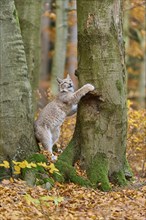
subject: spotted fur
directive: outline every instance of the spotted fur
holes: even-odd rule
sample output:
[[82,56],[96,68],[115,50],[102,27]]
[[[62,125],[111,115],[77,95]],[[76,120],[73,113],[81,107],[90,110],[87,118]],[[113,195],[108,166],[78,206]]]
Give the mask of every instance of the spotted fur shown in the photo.
[[44,148],[49,151],[52,155],[52,159],[56,159],[53,154],[52,149],[53,146],[57,141],[59,137],[60,133],[60,128],[66,117],[71,115],[75,113],[77,109],[77,105],[79,101],[84,95],[90,91],[94,90],[94,86],[90,85],[92,84],[87,84],[82,87],[76,91],[74,91],[74,88],[73,83],[69,76],[66,77],[68,78],[62,79],[64,80],[57,78],[58,82],[59,92],[57,96],[52,102],[48,103],[44,109],[41,112],[38,118],[35,122],[35,135],[39,142],[41,142]]

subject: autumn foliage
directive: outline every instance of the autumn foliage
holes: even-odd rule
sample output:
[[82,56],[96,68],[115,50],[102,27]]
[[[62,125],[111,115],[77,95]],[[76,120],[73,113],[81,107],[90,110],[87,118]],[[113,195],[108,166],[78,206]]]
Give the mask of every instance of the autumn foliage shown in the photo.
[[[8,219],[13,220],[17,220],[21,219],[26,220],[36,219],[45,220],[49,219],[56,220],[64,219],[68,220],[101,219],[118,219],[145,220],[145,204],[146,182],[146,178],[145,173],[146,169],[145,164],[145,142],[144,142],[146,126],[146,111],[142,109],[140,110],[132,110],[132,102],[128,102],[128,146],[127,155],[134,174],[134,181],[126,187],[122,189],[118,187],[114,187],[114,191],[108,192],[102,192],[88,188],[77,186],[72,183],[62,184],[56,182],[54,187],[50,190],[45,189],[39,186],[29,187],[25,182],[11,178],[7,180],[3,180],[0,186],[0,195],[1,199],[0,204],[0,219],[4,220]],[[62,129],[60,140],[58,144],[58,148],[63,149],[71,137],[75,123],[75,115],[74,117],[67,119]],[[14,162],[17,171],[26,167],[29,168],[38,166],[36,164],[27,162],[26,160],[22,162]],[[58,172],[52,164],[48,165],[46,163],[37,164],[49,170],[47,172]],[[4,163],[0,165],[9,168],[8,162],[4,160]],[[79,169],[78,165],[76,165],[79,174],[84,176],[85,174]],[[12,212],[9,212],[10,208]]]
[[[145,1],[139,0],[131,0],[129,1],[124,1],[124,8],[125,22],[125,26],[124,30],[125,32],[126,52],[126,63],[128,75],[128,88],[129,98],[133,99],[134,100],[138,98],[142,95],[140,91],[142,77],[144,73],[145,58],[146,46],[146,41],[145,16]],[[146,92],[145,88],[144,90],[144,94]]]
[[[128,186],[121,188],[114,186],[113,190],[109,192],[102,192],[97,189],[92,189],[78,186],[72,183],[63,183],[53,182],[54,187],[49,187],[49,191],[44,184],[32,187],[28,186],[25,181],[11,177],[10,179],[4,179],[0,184],[0,220],[57,220],[121,220],[145,220],[145,215],[146,211],[145,206],[146,184],[146,130],[146,110],[144,109],[133,108],[134,104],[130,101],[128,101],[128,123],[127,146],[127,157],[134,175],[132,181]],[[130,25],[128,35],[129,43],[126,49],[127,63],[127,70],[129,75],[128,86],[129,97],[135,100],[136,92],[139,86],[139,80],[142,70],[142,62],[144,58],[145,46],[142,42],[146,35],[146,32],[144,28],[144,18],[145,8],[142,0],[130,0],[130,4],[125,6],[125,12],[129,14]],[[21,174],[26,169],[33,169],[46,170],[41,174],[42,178],[47,173],[51,179],[54,172],[59,173],[54,164],[47,162],[29,162],[25,160],[20,162],[13,161],[13,166],[15,171],[15,175]],[[58,151],[57,155],[59,155],[61,151],[65,149],[71,138],[73,133],[76,121],[76,116],[72,116],[66,120],[62,127],[60,138],[57,144]],[[51,62],[54,51],[53,47],[55,35],[55,29],[54,25],[56,16],[53,8],[52,11],[42,14],[51,20],[51,25],[49,29],[45,28],[43,31],[47,33],[50,38],[51,44],[48,54],[49,63]],[[67,59],[71,56],[72,52],[76,57],[76,47],[69,41],[67,51]],[[50,99],[50,91],[44,92],[46,100],[42,97],[42,93],[38,91],[38,95],[41,100],[39,107],[41,108],[48,99],[48,92]],[[71,28],[75,23],[74,11],[70,11],[69,14],[70,19],[68,23]],[[10,169],[10,165],[8,161],[3,161],[0,166],[7,169]],[[75,166],[79,175],[86,176],[77,163]],[[43,82],[40,87],[44,87],[46,91],[49,83]],[[46,152],[43,152],[48,159],[49,157]]]
[[134,110],[131,106],[132,104],[129,100],[128,105],[129,105],[128,118],[128,143],[127,156],[130,162],[132,168],[136,176],[140,177],[141,176],[146,177],[146,145],[145,141],[146,135],[146,110],[144,109]]

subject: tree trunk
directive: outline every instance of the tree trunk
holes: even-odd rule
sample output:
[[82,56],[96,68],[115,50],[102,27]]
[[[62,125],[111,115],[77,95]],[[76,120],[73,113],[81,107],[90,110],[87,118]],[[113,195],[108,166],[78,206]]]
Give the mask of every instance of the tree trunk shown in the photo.
[[59,0],[57,0],[56,3],[56,32],[55,49],[55,53],[53,59],[52,73],[51,84],[52,93],[55,95],[57,94],[58,90],[58,85],[56,80],[56,76],[57,77],[63,78],[64,74],[65,65],[66,57],[67,38],[68,31],[67,18],[68,0],[63,0],[65,1]]
[[[139,82],[139,100],[140,106],[141,108],[145,108],[146,106],[146,83],[145,79],[146,67],[146,49],[144,49],[144,54],[143,61],[141,65],[141,70]],[[142,41],[141,44],[142,48],[145,48],[146,37],[144,36]]]
[[[77,75],[78,75],[80,86],[89,83],[93,84],[96,88],[95,92],[87,95],[82,99],[79,105],[77,117],[77,123],[74,136],[70,144],[69,145],[60,157],[60,161],[58,161],[58,167],[60,166],[59,162],[62,160],[72,165],[80,157],[82,169],[86,169],[88,178],[94,186],[99,187],[103,190],[109,190],[110,186],[109,179],[116,181],[120,185],[126,185],[126,180],[125,176],[131,176],[126,158],[126,144],[127,122],[126,89],[126,75],[124,61],[124,55],[122,37],[121,6],[121,0],[110,1],[102,0],[104,1],[94,0],[92,2],[83,0],[77,0],[78,24],[78,61],[79,59]],[[102,98],[98,98],[100,94]]]
[[21,32],[24,45],[27,63],[29,76],[30,78],[30,82],[34,93],[33,97],[35,94],[35,92],[38,86],[38,80],[40,73],[40,53],[41,49],[40,44],[40,26],[41,22],[42,4],[45,0],[15,0],[15,3],[19,19]]
[[46,30],[50,27],[51,23],[51,20],[48,14],[51,13],[51,1],[53,0],[47,0],[45,4],[44,3],[43,14],[41,20],[41,72],[40,79],[41,81],[45,80],[45,81],[49,79],[49,58],[48,54],[50,50],[51,42],[50,33],[47,31]]
[[76,76],[75,77],[75,72],[77,68],[77,14],[76,10],[77,10],[76,4],[76,0],[74,0],[72,6],[72,8],[69,8],[70,12],[68,18],[71,22],[71,24],[69,26],[69,33],[68,42],[67,55],[68,53],[67,62],[67,72],[69,73],[72,80],[73,81],[75,90],[77,90],[78,86],[78,80]]
[[0,52],[1,50],[0,59],[0,99],[0,164],[3,160],[7,160],[10,162],[13,160],[22,160],[34,152],[38,151],[37,145],[35,141],[33,129],[33,117],[32,100],[32,96],[31,87],[28,78],[28,72],[24,48],[20,31],[19,22],[16,12],[15,6],[13,0],[1,0],[0,3]]

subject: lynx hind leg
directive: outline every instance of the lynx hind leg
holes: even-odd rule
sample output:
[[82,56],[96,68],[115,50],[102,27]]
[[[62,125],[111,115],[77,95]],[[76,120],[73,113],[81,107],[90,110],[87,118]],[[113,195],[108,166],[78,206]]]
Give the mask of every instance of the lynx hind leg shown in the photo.
[[60,135],[60,128],[55,128],[53,132],[52,133],[52,142],[53,146],[58,140]]
[[38,126],[35,132],[36,138],[42,143],[43,147],[47,150],[52,154],[52,145],[53,147],[52,136],[51,131],[47,128],[41,127],[43,126]]
[[57,159],[57,155],[56,157],[53,153],[52,147],[53,149],[53,143],[54,145],[53,140],[53,135],[51,131],[49,130],[51,129],[45,128],[44,127],[43,137],[42,144],[45,149],[49,151],[47,152],[50,152],[51,156],[51,160],[54,161],[58,160]]
[[43,143],[42,143],[45,149],[46,149],[52,154],[53,143],[53,139],[52,134],[50,130],[51,129],[45,129],[45,131],[43,139]]

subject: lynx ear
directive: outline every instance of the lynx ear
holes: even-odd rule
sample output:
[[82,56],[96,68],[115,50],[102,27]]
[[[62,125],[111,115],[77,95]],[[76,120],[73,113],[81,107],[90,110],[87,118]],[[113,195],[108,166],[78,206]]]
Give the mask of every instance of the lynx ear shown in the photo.
[[71,79],[69,74],[67,74],[67,79]]
[[57,77],[57,82],[60,84],[63,80]]

